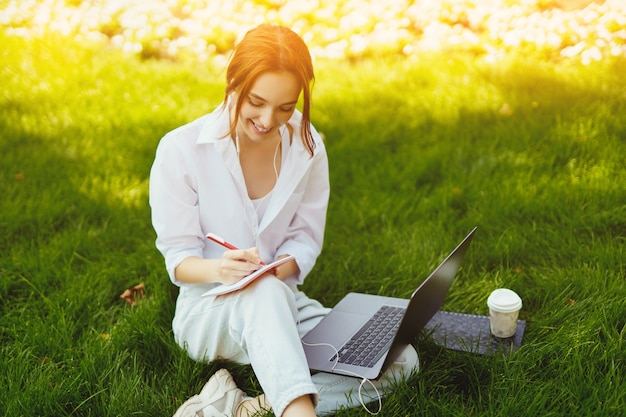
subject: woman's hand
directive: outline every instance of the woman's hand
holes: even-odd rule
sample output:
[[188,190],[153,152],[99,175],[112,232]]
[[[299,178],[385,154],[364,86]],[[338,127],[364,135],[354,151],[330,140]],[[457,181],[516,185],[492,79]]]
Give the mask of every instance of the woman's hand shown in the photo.
[[262,264],[257,247],[243,250],[239,249],[226,251],[221,258],[204,259],[199,257],[191,256],[185,259],[176,267],[175,272],[176,279],[180,282],[194,284],[219,283],[229,285],[235,283],[246,276],[260,268]]
[[242,250],[241,249],[225,251],[221,259],[221,263],[218,270],[219,282],[227,285],[235,283],[258,269],[263,265],[257,248],[253,248]]
[[[274,268],[267,273],[271,274],[278,278],[278,279],[283,280],[288,277],[295,274],[296,276],[299,272],[299,268],[297,262],[293,259],[279,266]],[[288,254],[284,254],[277,257],[276,260],[278,260],[289,256]]]

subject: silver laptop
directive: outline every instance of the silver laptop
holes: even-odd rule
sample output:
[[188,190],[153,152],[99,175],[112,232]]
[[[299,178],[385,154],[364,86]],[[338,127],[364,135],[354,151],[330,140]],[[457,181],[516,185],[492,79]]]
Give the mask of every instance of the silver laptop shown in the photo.
[[413,293],[410,300],[383,296],[358,293],[349,293],[311,330],[303,337],[302,341],[309,367],[312,371],[320,371],[371,379],[378,379],[389,365],[393,363],[407,345],[413,342],[418,334],[442,306],[455,276],[476,229],[475,227],[463,240]]

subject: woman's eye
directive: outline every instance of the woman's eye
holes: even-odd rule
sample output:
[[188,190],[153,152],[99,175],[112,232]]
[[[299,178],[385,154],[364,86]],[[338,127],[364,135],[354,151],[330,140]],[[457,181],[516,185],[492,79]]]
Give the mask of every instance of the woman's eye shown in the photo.
[[262,103],[255,102],[251,100],[249,100],[249,104],[254,107],[261,107],[262,105]]
[[279,109],[283,112],[290,112],[294,110],[294,108],[292,107],[288,107],[290,108],[281,108]]

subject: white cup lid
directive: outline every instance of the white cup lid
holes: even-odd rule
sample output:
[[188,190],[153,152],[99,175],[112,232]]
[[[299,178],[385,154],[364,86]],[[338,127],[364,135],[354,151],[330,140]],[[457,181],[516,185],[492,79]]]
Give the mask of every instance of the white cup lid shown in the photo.
[[513,291],[509,289],[504,288],[500,288],[493,291],[488,298],[487,303],[488,307],[493,310],[504,313],[513,312],[519,310],[522,306],[522,301],[520,297]]

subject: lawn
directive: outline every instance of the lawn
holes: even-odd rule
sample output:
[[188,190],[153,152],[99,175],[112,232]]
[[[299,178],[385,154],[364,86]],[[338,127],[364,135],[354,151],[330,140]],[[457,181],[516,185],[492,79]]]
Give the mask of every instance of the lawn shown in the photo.
[[[468,52],[450,53],[425,52],[403,59],[370,57],[351,61],[319,59],[312,121],[325,136],[330,160],[332,191],[324,251],[303,290],[331,306],[349,290],[406,297],[474,225],[479,229],[443,310],[486,315],[486,296],[497,287],[513,288],[525,301],[520,317],[528,322],[522,347],[509,355],[480,356],[445,350],[424,335],[415,341],[423,369],[383,401],[382,416],[500,416],[625,415],[626,233],[626,59],[618,56],[585,64],[565,58],[546,60],[540,56],[511,54],[488,62]],[[114,48],[82,46],[55,34],[37,42],[2,35],[0,55],[0,364],[0,414],[7,416],[88,416],[171,415],[182,401],[196,393],[215,370],[226,365],[249,394],[260,390],[249,368],[225,363],[194,363],[174,343],[170,328],[176,294],[155,248],[147,198],[148,174],[158,140],[164,133],[213,109],[222,100],[224,71],[207,63],[132,58]],[[126,288],[144,282],[146,295],[134,307],[118,297]],[[365,416],[363,409],[340,410],[336,416]]]

